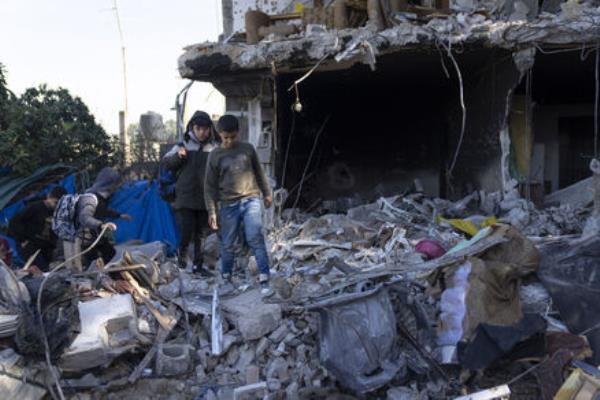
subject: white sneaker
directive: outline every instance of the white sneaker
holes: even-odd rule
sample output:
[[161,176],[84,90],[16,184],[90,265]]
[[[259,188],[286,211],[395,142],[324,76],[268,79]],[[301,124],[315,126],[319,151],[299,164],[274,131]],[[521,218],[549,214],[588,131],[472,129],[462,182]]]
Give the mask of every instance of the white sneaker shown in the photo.
[[274,294],[274,290],[271,287],[268,280],[264,281],[263,281],[260,283],[261,287],[261,293],[263,296],[264,297],[269,297],[273,295]]

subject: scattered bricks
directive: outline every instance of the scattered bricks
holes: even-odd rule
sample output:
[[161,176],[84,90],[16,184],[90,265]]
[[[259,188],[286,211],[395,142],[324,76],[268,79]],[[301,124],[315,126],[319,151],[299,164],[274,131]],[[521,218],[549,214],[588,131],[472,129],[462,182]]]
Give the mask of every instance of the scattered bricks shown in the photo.
[[286,400],[300,400],[298,393],[299,391],[299,386],[297,382],[293,382],[287,387],[286,392]]
[[205,400],[218,400],[217,396],[215,394],[212,390],[208,390],[204,397]]
[[276,357],[279,357],[285,354],[287,354],[284,341],[283,343],[282,341],[277,347],[271,351],[271,354]]
[[275,379],[275,378],[284,383],[286,383],[290,378],[289,365],[285,359],[280,357],[271,361],[267,367],[266,376],[268,380]]
[[304,363],[307,361],[307,357],[306,356],[307,350],[306,345],[302,344],[296,347],[297,358],[296,356],[296,358],[299,363]]
[[248,365],[246,368],[245,374],[246,378],[246,384],[248,385],[253,384],[258,382],[260,378],[260,370],[258,366],[254,365]]
[[230,333],[226,333],[228,334],[223,335],[223,354],[227,353],[233,344],[239,343],[242,339],[238,336]]
[[247,346],[240,353],[239,358],[234,367],[239,373],[244,373],[249,365],[254,361],[255,356],[255,352]]
[[260,357],[267,349],[270,345],[270,344],[269,340],[265,337],[263,337],[259,342],[256,349],[256,357]]
[[269,339],[274,343],[279,343],[285,338],[288,333],[288,328],[286,324],[284,323],[279,326],[274,332],[273,331],[269,337]]
[[200,384],[205,383],[208,381],[208,377],[206,374],[204,367],[201,365],[197,365],[195,369],[196,377],[196,382]]
[[190,367],[190,363],[191,359],[190,354],[190,345],[174,344],[160,344],[156,356],[156,373],[160,376],[173,376],[182,374],[188,371]]
[[307,328],[308,326],[308,322],[304,320],[296,320],[294,326],[295,324],[295,328],[301,331]]
[[217,374],[217,383],[222,386],[226,386],[237,383],[234,380],[235,371],[229,368],[222,368],[219,372],[215,371],[215,374]]
[[278,391],[282,389],[282,382],[277,379],[269,379],[267,382],[268,389],[271,391]]
[[285,337],[283,340],[284,343],[288,344],[296,340],[297,335],[291,332],[289,332]]
[[231,366],[231,367],[235,365],[238,360],[240,355],[238,349],[236,348],[231,348],[229,352],[226,354],[225,363],[226,365]]
[[210,347],[206,347],[196,351],[196,357],[205,368],[208,372],[212,370],[218,365],[218,358],[211,355]]
[[249,400],[257,398],[261,398],[266,395],[267,389],[267,382],[261,382],[236,388],[233,392],[233,400]]

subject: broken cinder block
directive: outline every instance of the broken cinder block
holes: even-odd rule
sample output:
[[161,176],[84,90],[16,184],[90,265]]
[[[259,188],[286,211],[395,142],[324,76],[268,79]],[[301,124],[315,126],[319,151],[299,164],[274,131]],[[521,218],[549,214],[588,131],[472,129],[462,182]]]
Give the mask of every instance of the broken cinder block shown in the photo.
[[130,294],[124,294],[78,303],[81,326],[81,332],[62,356],[60,362],[60,367],[65,370],[83,370],[107,364],[115,357],[134,346],[137,341],[137,316],[133,300]]

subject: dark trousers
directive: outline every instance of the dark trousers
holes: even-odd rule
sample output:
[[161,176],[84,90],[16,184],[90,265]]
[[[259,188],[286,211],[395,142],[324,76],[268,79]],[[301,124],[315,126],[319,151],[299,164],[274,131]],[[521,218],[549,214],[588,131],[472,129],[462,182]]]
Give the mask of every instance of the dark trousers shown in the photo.
[[24,263],[39,249],[40,251],[34,260],[32,264],[36,266],[41,270],[45,272],[49,270],[49,264],[52,259],[53,248],[46,246],[41,246],[33,242],[27,241],[18,244],[18,251]]
[[[105,236],[100,239],[100,240],[96,246],[88,253],[84,257],[84,269],[88,267],[92,261],[98,258],[102,258],[105,265],[109,263],[115,255],[116,251],[113,244],[111,239]],[[85,240],[82,243],[81,250],[84,250],[94,242]]]
[[180,242],[179,249],[179,259],[181,267],[186,261],[187,250],[190,244],[193,243],[194,249],[194,257],[193,264],[197,266],[201,266],[203,262],[203,258],[202,249],[203,241],[206,237],[209,229],[208,224],[208,214],[206,210],[197,210],[185,208],[175,210],[176,221],[179,229]]

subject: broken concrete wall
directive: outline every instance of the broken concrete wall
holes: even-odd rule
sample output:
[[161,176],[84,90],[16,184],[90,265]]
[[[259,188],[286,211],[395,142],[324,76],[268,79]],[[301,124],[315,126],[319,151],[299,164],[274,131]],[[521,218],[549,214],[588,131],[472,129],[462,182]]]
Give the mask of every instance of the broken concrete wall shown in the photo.
[[274,15],[293,11],[295,4],[301,4],[312,5],[313,0],[280,1],[274,0],[223,0],[224,32],[226,37],[235,32],[243,32],[245,29],[245,15],[247,11],[254,10],[258,10],[270,15]]
[[[389,196],[413,187],[415,179],[419,179],[424,193],[437,197],[440,193],[440,174],[442,170],[447,130],[445,116],[447,112],[445,101],[450,91],[450,81],[444,77],[437,53],[429,54],[408,52],[383,56],[378,62],[375,72],[365,65],[357,65],[347,70],[318,72],[313,74],[298,85],[298,94],[288,90],[301,75],[295,74],[280,75],[277,86],[278,138],[279,145],[277,175],[281,183],[285,169],[285,187],[290,191],[305,174],[306,181],[303,186],[301,204],[306,206],[320,199],[325,202],[347,199],[351,201],[372,201],[381,196]],[[297,98],[302,106],[300,112],[291,111]]]
[[242,140],[252,143],[256,148],[261,164],[269,176],[273,176],[274,150],[273,126],[275,122],[274,112],[273,85],[272,81],[268,75],[259,73],[244,76],[228,77],[214,82],[215,87],[226,97],[225,106],[225,113],[237,116],[240,122],[240,129]]
[[[466,126],[461,147],[458,154],[455,168],[450,181],[449,194],[459,196],[475,189],[482,189],[490,192],[502,190],[502,171],[501,162],[502,152],[500,136],[507,123],[507,106],[514,89],[520,82],[521,76],[509,52],[497,49],[487,54],[481,61],[481,70],[463,74],[465,95],[466,116]],[[451,99],[453,112],[450,122],[450,130],[451,134],[449,144],[450,163],[457,149],[460,137],[462,113],[458,99],[458,88]],[[450,70],[451,75],[456,72]]]

